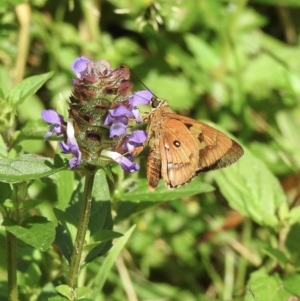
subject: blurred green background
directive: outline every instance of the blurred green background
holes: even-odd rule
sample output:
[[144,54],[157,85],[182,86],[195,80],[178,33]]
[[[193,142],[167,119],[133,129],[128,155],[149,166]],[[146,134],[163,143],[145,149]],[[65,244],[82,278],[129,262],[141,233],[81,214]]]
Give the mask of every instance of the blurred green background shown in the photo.
[[[36,94],[21,105],[10,133],[19,131],[29,122],[39,119],[42,108],[58,108],[70,95],[73,74],[70,67],[75,58],[82,55],[94,60],[107,59],[115,67],[123,63],[129,66],[138,79],[132,77],[136,90],[144,89],[142,82],[159,97],[167,99],[171,107],[182,115],[216,123],[222,129],[232,133],[256,158],[265,163],[274,178],[279,180],[285,196],[286,208],[275,212],[281,223],[272,228],[268,222],[257,222],[232,208],[224,190],[215,185],[216,178],[210,174],[201,176],[194,181],[204,181],[217,187],[214,192],[164,203],[143,211],[143,205],[131,211],[140,213],[120,220],[115,228],[121,232],[135,222],[137,228],[109,276],[99,300],[173,300],[177,301],[216,300],[285,300],[296,295],[292,288],[280,296],[281,279],[297,275],[300,267],[300,229],[298,208],[289,218],[292,222],[287,221],[287,210],[299,206],[300,127],[300,0],[231,0],[178,0],[146,1],[138,0],[58,1],[34,0],[25,2],[18,0],[1,0],[0,5],[0,97],[4,95],[23,78],[51,71],[56,73]],[[31,281],[23,287],[23,300],[46,287],[47,282],[59,285],[64,269],[53,249],[44,254],[31,253],[31,264],[43,265],[42,271],[33,265],[29,273]],[[58,177],[50,182],[37,182],[29,189],[31,198],[43,199],[47,204],[37,210],[51,219],[50,207],[55,205],[56,192],[52,188]],[[25,152],[53,156],[55,144],[47,144],[41,139],[23,140],[21,144]],[[81,280],[82,284],[90,283],[101,264],[101,258],[87,266]],[[6,279],[5,259],[2,255],[0,277],[2,281]],[[260,186],[269,185],[268,178],[260,177]],[[267,287],[270,293],[265,295],[259,290]],[[269,203],[269,195],[263,195],[263,202]],[[259,287],[260,277],[268,280]],[[115,199],[114,209],[120,206]],[[28,255],[25,247],[23,258]],[[267,278],[276,273],[276,278]],[[247,178],[246,168],[242,171]]]

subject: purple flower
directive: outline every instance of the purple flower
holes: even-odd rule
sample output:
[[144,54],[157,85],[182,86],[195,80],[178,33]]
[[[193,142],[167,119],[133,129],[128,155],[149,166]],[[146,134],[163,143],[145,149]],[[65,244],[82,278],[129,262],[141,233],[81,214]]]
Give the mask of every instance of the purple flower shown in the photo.
[[127,152],[132,153],[135,148],[142,145],[145,141],[147,139],[147,135],[145,131],[141,130],[135,130],[137,131],[133,131],[131,135],[125,140],[122,146],[122,152]]
[[58,114],[55,110],[43,110],[41,114],[42,117],[44,121],[51,124],[49,128],[49,129],[45,135],[45,137],[46,139],[52,136],[53,132],[55,132],[57,136],[59,136],[65,133],[65,128],[66,124],[64,120],[62,115]]
[[124,124],[120,122],[115,122],[117,123],[112,124],[110,128],[110,138],[114,137],[115,136],[122,136],[126,134],[127,126]]
[[122,155],[117,152],[110,151],[106,150],[103,150],[100,154],[110,158],[120,164],[123,169],[127,172],[134,172],[139,170],[140,168],[140,167],[137,163],[133,162],[129,159],[126,157]]
[[148,104],[152,97],[153,97],[153,93],[150,92],[152,91],[147,90],[144,90],[136,92],[128,98],[128,101],[132,107],[136,107],[138,105],[144,104]]
[[69,160],[69,164],[70,168],[75,168],[79,166],[82,162],[81,158],[82,156],[81,152],[79,149],[79,147],[75,138],[74,131],[73,120],[69,119],[67,123],[67,142],[59,142],[59,146],[61,147],[63,153],[68,154],[68,153],[72,153],[74,157]]
[[111,138],[115,136],[121,136],[125,134],[126,132],[128,122],[128,118],[132,117],[133,118],[134,116],[132,112],[123,105],[120,104],[120,105],[113,109],[109,109],[109,113],[104,121],[104,125],[108,126],[112,126],[110,128],[110,138]]
[[80,57],[76,58],[71,67],[75,74],[76,74],[77,78],[81,79],[83,75],[84,75],[87,68],[87,66],[90,61],[90,60],[82,56],[83,57]]
[[134,116],[137,123],[141,123],[142,121],[142,119],[139,114],[139,110],[137,107],[137,105],[148,104],[153,96],[153,92],[152,94],[149,90],[143,90],[138,92],[137,92],[132,95],[128,98],[128,103],[130,104],[130,108]]
[[109,113],[104,121],[104,125],[111,126],[110,131],[110,138],[117,136],[121,136],[126,134],[127,127],[128,123],[128,119],[131,118],[135,119],[137,123],[141,123],[142,119],[139,114],[139,110],[136,105],[148,104],[153,95],[149,90],[143,90],[145,91],[140,91],[131,95],[128,99],[129,108],[128,108],[122,104],[119,105],[115,108],[109,110]]

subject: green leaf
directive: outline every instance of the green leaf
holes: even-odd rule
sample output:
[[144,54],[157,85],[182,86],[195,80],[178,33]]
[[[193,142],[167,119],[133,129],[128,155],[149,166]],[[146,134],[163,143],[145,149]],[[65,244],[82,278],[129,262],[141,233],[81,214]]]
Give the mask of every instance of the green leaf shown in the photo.
[[282,265],[285,265],[287,262],[288,261],[284,253],[280,251],[277,249],[270,247],[268,247],[263,250],[265,254],[266,254],[273,259]]
[[60,224],[58,224],[56,228],[55,244],[60,250],[63,255],[69,264],[71,262],[71,258],[73,249],[73,242],[70,235],[69,234],[64,227]]
[[230,206],[244,215],[249,216],[258,223],[275,227],[278,223],[278,219],[276,213],[281,204],[286,201],[286,197],[278,180],[268,169],[264,163],[252,155],[250,151],[244,148],[245,152],[244,156],[236,163],[232,166],[215,172],[215,178],[222,193],[230,204]]
[[299,223],[300,219],[300,206],[296,206],[298,207],[293,207],[290,212],[289,215],[289,224],[292,225],[296,223]]
[[118,232],[107,230],[102,230],[96,233],[91,237],[91,241],[95,242],[99,242],[103,241],[110,240],[123,236],[123,234]]
[[94,198],[98,201],[105,201],[110,200],[110,194],[109,187],[107,181],[106,174],[104,170],[100,169],[97,173],[94,181],[93,194]]
[[[281,0],[253,0],[253,3],[261,3],[261,4],[274,6],[275,5],[280,5],[282,4]],[[300,7],[300,2],[297,0],[285,0],[284,4],[287,8],[288,6],[292,7]]]
[[8,231],[24,242],[42,251],[46,251],[51,245],[55,238],[55,227],[53,223],[49,221],[44,217],[40,216],[32,216],[24,221],[20,226],[14,221],[10,219],[5,219],[3,223],[7,231]]
[[56,217],[59,222],[64,228],[68,233],[72,241],[76,239],[75,238],[77,230],[78,219],[74,218],[70,213],[63,211],[57,208],[53,208],[53,211]]
[[[275,117],[276,117],[277,124],[280,129],[281,133],[276,139],[279,145],[284,149],[285,149],[288,154],[288,156],[294,158],[292,159],[296,166],[300,166],[300,156],[298,150],[300,146],[300,138],[298,134],[299,128],[297,117],[294,119],[290,112],[284,111],[282,110],[277,113]],[[298,167],[293,167],[296,168]]]
[[[43,140],[47,131],[49,127],[47,123],[41,119],[39,120],[29,120],[26,124],[18,134],[13,143],[13,147],[14,146],[20,143],[21,141],[26,140]],[[52,140],[60,140],[60,138],[54,135],[49,139]]]
[[291,293],[295,295],[300,296],[300,284],[299,286],[300,280],[300,274],[298,273],[291,275],[285,279],[283,283],[284,283],[285,288],[291,292]]
[[52,297],[48,298],[48,301],[67,301],[70,299],[64,298],[66,297],[58,296],[59,295]]
[[3,204],[6,200],[11,198],[12,194],[12,189],[10,185],[6,183],[0,182],[0,204]]
[[27,200],[24,202],[23,203],[23,207],[22,209],[24,212],[25,213],[34,208],[35,208],[43,202],[45,200],[38,200],[34,199],[32,200]]
[[5,143],[2,135],[0,133],[0,158],[6,158],[8,156],[7,147]]
[[56,291],[65,297],[69,300],[71,300],[71,299],[74,294],[74,291],[73,293],[72,288],[67,285],[60,285],[56,287],[55,286]]
[[101,266],[95,278],[94,279],[93,287],[94,291],[91,299],[95,299],[100,292],[101,294],[102,288],[107,278],[109,273],[117,258],[119,254],[129,239],[135,228],[134,224],[124,235],[124,236],[118,239],[106,257]]
[[205,71],[209,73],[213,72],[216,69],[220,67],[221,63],[220,57],[216,54],[214,50],[211,46],[198,36],[190,34],[186,34],[185,36],[185,40],[189,49],[190,49],[194,56],[196,63]]
[[[91,236],[92,236],[100,231],[107,230],[111,231],[113,227],[113,223],[111,209],[111,203],[109,200],[110,197],[108,185],[106,179],[106,175],[103,170],[99,170],[95,177],[93,189],[93,196],[91,208],[91,212],[88,227]],[[81,207],[83,189],[84,185],[84,177],[78,185],[71,198],[71,201],[69,205],[65,210],[65,214],[69,215],[72,219],[74,221],[78,221]],[[112,244],[112,240],[107,240],[102,242],[95,247],[90,250],[92,251],[86,255],[85,261],[89,262],[93,260],[97,257],[101,256],[107,252],[111,248]],[[63,238],[66,234],[60,232],[61,241],[57,241],[61,249],[65,248]],[[64,251],[66,251],[65,256],[69,256],[69,248]],[[73,223],[77,227],[77,222]],[[56,209],[55,212],[59,212]],[[63,214],[60,212],[61,216]]]
[[[150,73],[148,77],[145,80],[150,87],[155,87],[155,94],[162,98],[167,99],[174,110],[183,109],[187,109],[191,108],[196,100],[195,96],[192,91],[190,84],[185,76],[177,76],[176,78],[173,76],[166,76]],[[183,103],[182,99],[186,99]]]
[[[99,231],[99,232],[92,236],[90,240],[91,242],[84,246],[84,251],[87,252],[85,253],[90,252],[96,247],[99,246],[102,242],[106,241],[110,241],[113,239],[123,236],[123,234],[117,232],[106,230],[102,230],[104,231]],[[92,261],[90,260],[99,255],[96,254],[99,254],[102,250],[104,245],[101,245],[99,249],[100,250],[96,250],[95,255],[91,253],[90,253],[88,259],[85,261]]]
[[252,301],[256,300],[271,301],[277,301],[288,300],[289,297],[291,297],[291,293],[284,287],[283,282],[279,277],[278,274],[269,275],[265,272],[262,269],[251,274],[250,279],[247,284],[248,292],[245,297],[244,301]]
[[74,181],[74,173],[69,170],[63,170],[56,174],[58,183],[63,183],[63,185],[57,185],[58,205],[57,205],[60,209],[64,210],[70,201],[73,191],[74,193],[74,188],[76,187]]
[[294,256],[298,256],[296,255],[299,254],[299,250],[300,232],[300,225],[298,220],[298,223],[293,224],[290,229],[286,238],[286,247],[290,253]]
[[116,192],[114,196],[117,200],[140,201],[158,202],[159,201],[169,201],[181,198],[182,197],[186,197],[201,193],[214,191],[214,189],[211,185],[200,182],[198,178],[192,181],[192,182],[182,186],[174,189],[168,189],[161,180],[158,186],[154,192],[148,192],[148,185],[146,180],[135,179],[128,187],[123,187],[123,189]]
[[154,201],[148,202],[145,201],[141,202],[122,201],[117,203],[117,208],[116,212],[117,214],[115,218],[114,217],[114,222],[117,223],[125,219],[127,219],[132,215],[139,213],[158,204],[160,204],[160,202],[152,202]]
[[8,183],[15,183],[28,180],[37,179],[53,174],[67,167],[65,163],[58,154],[54,159],[52,159],[32,154],[27,154],[11,159],[4,159],[0,160],[0,181]]
[[[87,287],[80,287],[75,289],[76,296],[78,300],[90,300],[94,301],[91,299],[87,299],[84,297],[86,297],[92,294],[93,290]],[[84,298],[86,299],[83,299]]]
[[15,110],[19,104],[20,104],[26,100],[27,98],[36,93],[36,92],[48,79],[52,77],[53,73],[54,72],[50,72],[44,74],[32,76],[27,78],[23,80],[11,89],[7,95],[6,98],[13,110]]

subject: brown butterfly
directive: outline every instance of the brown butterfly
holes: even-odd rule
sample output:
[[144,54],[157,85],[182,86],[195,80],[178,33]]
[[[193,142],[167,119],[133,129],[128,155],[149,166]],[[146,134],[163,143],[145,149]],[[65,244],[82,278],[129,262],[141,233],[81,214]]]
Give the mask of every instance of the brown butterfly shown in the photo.
[[144,144],[150,146],[150,151],[147,160],[147,168],[148,188],[152,191],[156,188],[159,182],[161,177],[169,188],[173,188],[185,184],[200,173],[225,167],[237,161],[244,153],[240,145],[223,133],[206,124],[181,115],[176,114],[168,105],[166,101],[153,96],[150,102],[152,112],[145,118],[148,122],[147,131],[148,138]]

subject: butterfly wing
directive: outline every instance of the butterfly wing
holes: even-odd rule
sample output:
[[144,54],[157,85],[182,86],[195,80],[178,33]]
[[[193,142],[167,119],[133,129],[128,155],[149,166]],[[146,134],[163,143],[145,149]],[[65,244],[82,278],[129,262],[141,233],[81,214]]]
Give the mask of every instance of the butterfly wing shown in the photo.
[[176,187],[190,181],[196,174],[199,158],[199,154],[197,146],[197,142],[187,127],[179,120],[166,118],[162,125],[161,134],[159,141],[159,146],[161,161],[161,175],[168,187]]
[[174,114],[168,114],[168,118],[179,120],[187,127],[193,137],[197,139],[198,148],[199,152],[199,160],[198,165],[196,170],[196,174],[207,171],[221,168],[232,164],[238,160],[244,153],[242,147],[236,142],[220,131],[206,124],[192,119],[187,117]]

